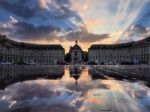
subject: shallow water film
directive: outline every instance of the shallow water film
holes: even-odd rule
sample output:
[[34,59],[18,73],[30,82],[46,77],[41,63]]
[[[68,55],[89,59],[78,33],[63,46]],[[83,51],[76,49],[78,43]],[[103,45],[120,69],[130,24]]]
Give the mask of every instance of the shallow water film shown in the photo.
[[88,66],[56,66],[38,65],[28,66],[20,65],[22,66],[12,65],[4,65],[0,67],[0,103],[0,112],[150,112],[150,88],[149,84],[150,80],[150,67],[145,65],[141,66],[122,66],[118,65]]

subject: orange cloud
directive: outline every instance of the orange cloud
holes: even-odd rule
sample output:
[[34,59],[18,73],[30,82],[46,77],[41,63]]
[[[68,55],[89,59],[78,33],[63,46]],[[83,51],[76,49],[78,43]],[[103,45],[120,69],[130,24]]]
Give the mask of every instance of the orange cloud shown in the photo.
[[42,8],[49,9],[49,7],[47,5],[48,1],[49,2],[51,1],[44,0],[40,0],[39,3],[41,7]]
[[94,26],[97,25],[95,26],[99,25],[97,26],[102,25],[106,23],[106,21],[101,19],[102,20],[96,19],[92,19],[88,20],[85,24],[88,26]]

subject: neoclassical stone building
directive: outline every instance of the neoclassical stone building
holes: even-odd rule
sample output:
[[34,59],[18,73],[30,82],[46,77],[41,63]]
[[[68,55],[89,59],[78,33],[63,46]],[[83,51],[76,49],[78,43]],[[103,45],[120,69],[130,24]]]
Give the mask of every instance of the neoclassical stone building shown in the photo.
[[150,64],[150,37],[147,38],[136,42],[134,42],[126,43],[110,45],[92,45],[88,50],[88,60],[89,62],[93,62],[101,64],[112,64],[129,63],[135,63],[133,64],[145,63]]
[[74,63],[81,63],[83,59],[83,52],[81,48],[78,44],[77,40],[76,39],[75,44],[72,48],[71,46],[70,49],[69,53],[71,58],[71,62]]
[[[4,63],[6,62],[17,63],[21,62],[26,63],[33,63],[48,64],[59,63],[64,62],[65,52],[64,48],[60,45],[41,45],[25,43],[21,42],[17,42],[13,40],[8,39],[6,36],[1,36],[0,34],[0,62]],[[150,64],[150,37],[147,38],[136,42],[135,42],[107,45],[92,45],[88,50],[88,62],[92,62],[100,64],[115,64],[130,63],[134,64],[145,63]],[[80,46],[79,46],[77,41],[76,41],[74,46],[70,47],[70,51],[69,52],[71,60],[70,61],[74,64],[78,63],[82,63],[84,58],[84,53]]]
[[27,43],[19,42],[14,41],[7,38],[5,37],[7,36],[1,36],[0,34],[0,62],[6,62],[17,63],[21,62],[28,63],[34,63],[49,64],[53,63],[62,62],[64,61],[65,52],[64,48],[60,45],[43,45],[31,44]]

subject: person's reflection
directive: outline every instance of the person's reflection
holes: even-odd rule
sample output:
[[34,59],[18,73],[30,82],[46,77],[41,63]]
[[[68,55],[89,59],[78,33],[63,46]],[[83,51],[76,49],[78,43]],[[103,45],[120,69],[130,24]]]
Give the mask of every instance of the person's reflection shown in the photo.
[[76,80],[75,81],[76,86],[78,84],[78,80],[80,77],[82,72],[82,68],[78,66],[74,66],[70,68],[70,77],[72,77]]

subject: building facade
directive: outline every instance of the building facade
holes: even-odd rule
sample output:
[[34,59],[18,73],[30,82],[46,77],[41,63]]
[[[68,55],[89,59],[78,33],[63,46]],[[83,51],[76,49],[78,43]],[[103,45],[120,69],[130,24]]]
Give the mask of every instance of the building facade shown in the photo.
[[[65,52],[64,48],[60,45],[41,45],[25,43],[21,42],[17,42],[13,40],[11,40],[5,37],[0,35],[0,63],[4,63],[8,62],[13,63],[20,63],[18,62],[31,63],[50,64],[62,62],[64,62]],[[147,38],[139,41],[127,43],[118,44],[110,45],[92,45],[88,50],[88,62],[92,62],[100,64],[121,64],[125,63],[138,64],[144,63],[146,64],[150,64],[150,37]],[[78,63],[82,63],[84,60],[84,54],[85,54],[81,48],[78,44],[77,40],[74,46],[70,48],[69,54],[70,56],[70,62],[74,64]]]
[[83,52],[80,46],[79,46],[77,41],[76,41],[74,46],[72,47],[70,47],[69,53],[71,58],[71,62],[74,63],[81,63],[83,59]]
[[5,37],[7,36],[0,36],[0,62],[4,62],[17,63],[21,62],[28,63],[34,63],[49,64],[53,63],[62,62],[64,61],[65,52],[64,48],[60,45],[41,45],[33,44],[18,42],[11,40],[7,38]]
[[134,42],[126,43],[110,45],[92,45],[88,50],[88,60],[89,62],[93,62],[101,64],[114,64],[129,63],[136,64],[145,63],[150,64],[150,37],[147,38],[136,42]]

